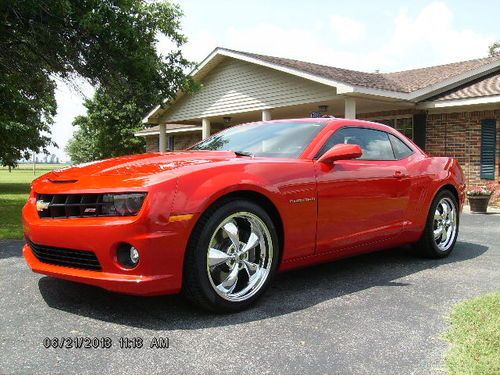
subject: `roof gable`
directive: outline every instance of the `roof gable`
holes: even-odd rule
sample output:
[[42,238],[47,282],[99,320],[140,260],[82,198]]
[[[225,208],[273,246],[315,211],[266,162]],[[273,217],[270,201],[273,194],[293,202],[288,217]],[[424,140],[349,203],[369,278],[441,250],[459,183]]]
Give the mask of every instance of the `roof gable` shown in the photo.
[[[208,75],[221,63],[230,58],[244,61],[276,70],[329,86],[335,87],[337,94],[347,94],[372,95],[413,102],[418,102],[452,89],[488,74],[500,71],[500,56],[496,56],[442,65],[390,73],[370,73],[334,67],[290,59],[232,50],[218,47],[204,60],[199,65],[190,75],[196,80],[201,81]],[[163,111],[158,105],[144,118],[143,122],[156,122]],[[184,93],[179,92],[176,98],[170,105],[183,98]]]
[[180,121],[186,118],[199,118],[262,110],[270,108],[276,108],[318,101],[332,100],[336,97],[337,93],[333,87],[315,82],[266,67],[234,59],[225,59],[204,76],[202,89],[178,99],[175,105],[159,119],[165,122]]

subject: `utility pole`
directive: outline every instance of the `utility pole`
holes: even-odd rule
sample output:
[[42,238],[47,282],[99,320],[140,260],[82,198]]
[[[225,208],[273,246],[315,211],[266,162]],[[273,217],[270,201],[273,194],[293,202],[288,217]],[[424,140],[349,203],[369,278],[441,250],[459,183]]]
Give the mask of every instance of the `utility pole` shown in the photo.
[[33,152],[33,176],[37,175],[36,174],[36,155],[34,151]]

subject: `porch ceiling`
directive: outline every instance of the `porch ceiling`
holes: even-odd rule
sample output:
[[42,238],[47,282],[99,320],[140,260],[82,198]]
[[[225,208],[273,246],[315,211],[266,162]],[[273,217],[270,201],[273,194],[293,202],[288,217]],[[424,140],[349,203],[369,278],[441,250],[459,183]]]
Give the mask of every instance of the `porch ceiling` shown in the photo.
[[[345,105],[344,96],[338,96],[334,99],[325,101],[319,101],[310,103],[270,109],[272,119],[303,118],[310,117],[310,113],[319,110],[319,106],[325,105],[329,107],[325,114],[332,115],[336,117],[344,117],[344,111]],[[369,98],[356,97],[356,111],[358,114],[387,111],[409,109],[416,107],[413,103],[394,101],[394,102],[374,100]],[[212,125],[227,126],[248,122],[260,121],[262,118],[262,112],[260,111],[252,111],[227,114],[227,115],[207,117],[210,121]],[[185,122],[187,123],[196,124],[201,124],[201,119],[192,119]],[[224,117],[231,117],[229,124],[224,122]]]

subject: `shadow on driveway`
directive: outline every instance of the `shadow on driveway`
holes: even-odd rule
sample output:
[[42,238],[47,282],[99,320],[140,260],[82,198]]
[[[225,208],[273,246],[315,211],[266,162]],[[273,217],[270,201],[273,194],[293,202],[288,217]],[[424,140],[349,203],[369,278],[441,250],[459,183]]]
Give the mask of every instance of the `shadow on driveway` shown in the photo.
[[267,292],[253,308],[237,314],[227,315],[211,314],[190,306],[181,296],[137,297],[116,294],[94,287],[43,276],[39,281],[39,289],[45,301],[50,307],[74,314],[108,322],[129,326],[154,330],[186,330],[240,324],[283,315],[304,309],[322,302],[343,296],[376,286],[404,287],[409,284],[393,281],[424,270],[438,267],[442,265],[468,260],[479,256],[489,249],[485,246],[464,242],[457,242],[454,252],[448,258],[436,260],[423,259],[413,254],[410,248],[402,247],[279,274]]
[[24,242],[24,240],[0,240],[0,259],[5,259],[13,257],[22,257],[22,249]]

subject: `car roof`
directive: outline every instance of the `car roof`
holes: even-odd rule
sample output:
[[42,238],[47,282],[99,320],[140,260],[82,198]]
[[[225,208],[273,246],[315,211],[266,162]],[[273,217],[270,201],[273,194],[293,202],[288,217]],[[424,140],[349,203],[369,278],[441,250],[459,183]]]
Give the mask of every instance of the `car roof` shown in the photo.
[[258,123],[269,123],[292,122],[309,122],[320,123],[326,126],[326,125],[334,127],[347,126],[358,126],[367,127],[371,128],[385,131],[391,133],[395,133],[395,129],[389,126],[382,124],[374,122],[364,120],[352,119],[339,118],[331,117],[322,117],[318,118],[311,117],[307,118],[301,118],[283,119],[264,121],[258,121]]
[[395,129],[387,125],[363,120],[328,117],[314,118],[309,118],[284,119],[265,121],[259,121],[259,123],[296,122],[311,122],[324,124],[324,128],[316,137],[311,144],[301,156],[301,158],[306,159],[311,158],[319,150],[317,146],[326,140],[325,134],[331,134],[331,132],[345,126],[354,127],[363,127],[386,132],[392,134],[403,141],[406,144],[415,151],[421,154],[426,155],[414,142],[403,135]]

